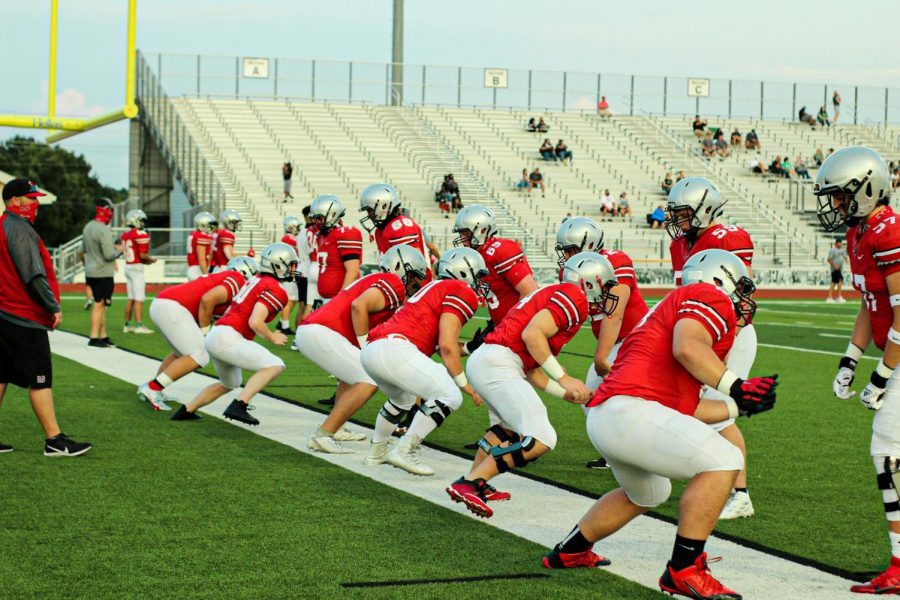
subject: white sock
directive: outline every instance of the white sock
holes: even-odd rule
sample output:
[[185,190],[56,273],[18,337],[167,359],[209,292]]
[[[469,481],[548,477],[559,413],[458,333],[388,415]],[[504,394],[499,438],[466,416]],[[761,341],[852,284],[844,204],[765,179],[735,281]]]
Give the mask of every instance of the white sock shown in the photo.
[[164,373],[160,373],[156,378],[159,384],[165,387],[173,383],[174,380],[168,376]]
[[889,535],[890,539],[892,556],[900,560],[900,533],[895,533],[889,530]]
[[281,321],[280,321],[282,329],[286,329],[289,328],[289,320],[287,319],[281,319]]
[[379,413],[376,419],[372,439],[372,443],[380,443],[386,441],[391,437],[396,426]]
[[418,436],[421,439],[423,439],[434,430],[437,426],[433,419],[426,415],[421,410],[415,414],[415,415],[407,433]]

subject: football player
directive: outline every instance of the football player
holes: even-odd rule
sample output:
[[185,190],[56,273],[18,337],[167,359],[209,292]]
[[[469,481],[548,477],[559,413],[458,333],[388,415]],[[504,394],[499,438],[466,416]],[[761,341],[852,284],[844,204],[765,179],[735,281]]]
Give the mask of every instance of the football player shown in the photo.
[[[309,216],[311,206],[307,206],[302,209],[302,213],[304,220],[304,227],[301,231],[305,234],[306,244],[304,247],[301,241],[297,243],[301,251],[305,250],[309,259],[309,264],[307,274],[307,281],[306,304],[305,313],[299,316],[301,321],[314,309],[318,308],[322,304],[322,300],[318,293],[318,280],[319,268],[317,256],[317,229],[313,223]],[[300,257],[302,262],[304,257]],[[299,236],[298,240],[303,236]]]
[[[423,257],[427,257],[429,252],[422,229],[414,220],[403,213],[401,201],[395,188],[388,183],[376,183],[365,188],[360,195],[360,212],[365,212],[366,216],[359,220],[364,229],[374,236],[379,255],[383,255],[392,247],[399,245],[409,245],[419,252]],[[429,268],[426,283],[433,279]]]
[[[392,318],[369,332],[368,342],[361,351],[362,366],[368,375],[390,399],[383,406],[376,420],[371,453],[366,462],[371,465],[387,462],[412,474],[427,476],[434,474],[434,470],[419,459],[421,441],[462,404],[462,392],[471,397],[477,407],[481,405],[481,399],[469,383],[462,366],[459,332],[477,310],[479,298],[486,296],[487,288],[482,279],[488,275],[487,267],[478,252],[468,248],[456,248],[445,253],[438,263],[437,279],[422,287]],[[389,452],[387,446],[395,427],[420,396],[424,401],[407,431],[398,444]],[[430,358],[437,350],[444,364],[436,363]]]
[[226,269],[229,261],[236,256],[234,251],[235,237],[235,233],[241,228],[242,218],[237,211],[228,209],[222,212],[221,217],[221,227],[214,231],[212,236],[211,253],[211,262],[210,273]]
[[302,354],[336,378],[338,382],[335,404],[327,419],[310,438],[308,444],[311,449],[332,453],[348,453],[352,451],[340,445],[339,441],[359,441],[367,439],[365,435],[352,433],[343,428],[348,419],[376,393],[378,387],[362,368],[360,361],[360,348],[365,345],[369,331],[389,319],[405,300],[419,290],[428,272],[428,267],[423,256],[411,246],[401,245],[390,248],[380,261],[381,273],[373,273],[352,283],[330,302],[312,313],[298,328],[295,342]]
[[348,285],[359,278],[363,244],[361,231],[355,227],[342,225],[342,219],[345,213],[345,209],[340,199],[333,195],[320,195],[313,200],[310,210],[310,217],[317,230],[316,254],[319,267],[318,293],[326,303]]
[[548,286],[527,296],[516,305],[469,359],[466,372],[473,386],[486,402],[495,422],[479,443],[480,447],[469,473],[445,489],[454,501],[464,503],[471,512],[483,517],[493,516],[488,501],[509,499],[509,493],[499,492],[486,482],[500,473],[526,465],[555,448],[557,435],[549,420],[546,408],[533,387],[580,405],[589,399],[590,391],[581,381],[568,375],[555,357],[578,331],[590,314],[612,314],[617,300],[609,291],[617,285],[613,266],[607,259],[593,252],[578,253],[564,263],[563,283]]
[[[171,410],[165,402],[164,389],[185,375],[209,363],[209,355],[204,346],[204,337],[208,331],[214,318],[222,315],[245,282],[259,270],[256,261],[247,257],[236,257],[229,262],[227,270],[168,288],[159,293],[150,306],[150,316],[173,351],[161,363],[154,379],[138,387],[138,398],[149,403],[154,410]],[[183,407],[172,417],[178,419],[183,411]]]
[[[125,322],[123,328],[123,333],[149,334],[154,332],[142,324],[143,306],[146,295],[146,285],[144,277],[144,265],[156,263],[156,259],[149,255],[150,243],[150,234],[145,230],[147,219],[146,214],[141,210],[136,209],[130,211],[126,214],[125,223],[129,229],[122,234],[121,239],[125,248],[124,256],[126,265],[124,271],[126,279],[128,299],[125,306]],[[135,326],[131,325],[132,314],[135,318]]]
[[[743,261],[752,278],[753,241],[745,230],[735,225],[724,225],[716,222],[723,209],[724,202],[717,187],[707,179],[700,177],[688,177],[677,182],[668,195],[666,230],[672,239],[670,252],[676,285],[680,285],[683,266],[688,258],[701,251],[708,249],[721,249],[730,251]],[[722,515],[721,519],[733,519],[753,516],[754,509],[747,487],[746,445],[741,431],[732,418],[713,425],[723,436],[741,449],[745,460],[745,467],[739,475]],[[740,377],[747,378],[754,362],[757,350],[757,337],[752,323],[747,323],[739,332],[726,360],[728,367]],[[726,396],[713,389],[703,388],[702,395],[710,399],[728,400]]]
[[[620,488],[602,495],[571,532],[542,559],[546,568],[596,567],[610,562],[592,551],[593,544],[617,531],[634,518],[665,502],[671,493],[671,479],[689,480],[680,500],[678,525],[672,557],[659,581],[660,590],[693,598],[740,599],[740,595],[721,584],[710,574],[705,546],[744,462],[741,450],[693,414],[702,412],[712,421],[764,412],[774,407],[777,375],[744,380],[722,362],[734,341],[736,328],[750,321],[756,308],[751,296],[755,288],[742,259],[725,250],[709,250],[693,255],[683,267],[683,286],[669,293],[626,338],[611,371],[588,403],[587,432],[592,443],[607,459]],[[699,391],[703,383],[730,397],[727,401],[701,400]],[[710,405],[704,412],[696,409],[701,402]]]
[[195,413],[197,409],[214,401],[226,393],[241,386],[243,369],[255,372],[223,413],[226,418],[250,425],[258,425],[259,421],[248,413],[249,402],[284,370],[284,362],[263,346],[253,341],[257,335],[278,346],[284,346],[288,338],[280,332],[269,330],[266,324],[277,317],[287,302],[287,296],[279,282],[293,280],[299,260],[294,249],[286,244],[276,242],[266,247],[260,255],[259,273],[249,279],[234,297],[230,306],[206,337],[204,345],[212,359],[219,381],[202,390],[186,408],[186,412]]
[[210,268],[212,247],[212,235],[218,224],[212,214],[204,211],[195,215],[193,220],[195,229],[188,237],[188,244],[187,261],[188,267],[187,274],[188,280],[192,281],[208,273]]
[[290,326],[291,313],[295,305],[300,304],[298,311],[298,322],[305,309],[306,289],[302,289],[303,303],[299,302],[301,294],[299,283],[301,276],[305,277],[309,267],[309,252],[301,252],[299,241],[301,237],[305,240],[305,236],[300,235],[302,225],[298,217],[290,215],[283,219],[283,226],[284,234],[280,242],[290,245],[298,254],[300,262],[298,266],[298,276],[296,281],[283,282],[282,286],[287,294],[288,302],[281,314],[280,320],[276,326],[276,330],[280,331],[286,335],[294,335],[295,331]]
[[900,429],[900,384],[894,373],[900,359],[900,224],[897,213],[889,206],[891,183],[888,169],[882,157],[869,147],[845,147],[830,155],[819,169],[814,188],[819,204],[818,217],[825,230],[831,232],[847,223],[846,237],[854,288],[863,296],[848,347],[833,383],[834,394],[845,401],[856,393],[850,390],[857,362],[872,342],[884,353],[859,397],[865,407],[874,411],[870,449],[887,518],[892,558],[887,569],[868,583],[851,586],[853,592],[875,594],[900,594]]

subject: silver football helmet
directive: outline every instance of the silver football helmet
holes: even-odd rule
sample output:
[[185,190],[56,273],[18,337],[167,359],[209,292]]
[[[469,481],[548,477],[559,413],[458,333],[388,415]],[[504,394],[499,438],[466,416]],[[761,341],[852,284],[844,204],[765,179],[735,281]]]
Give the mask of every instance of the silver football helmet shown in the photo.
[[720,249],[711,249],[696,253],[687,260],[682,269],[682,286],[700,282],[710,283],[722,289],[732,300],[738,317],[744,317],[745,323],[751,321],[758,305],[750,298],[756,288],[743,261],[734,254],[728,251]]
[[285,217],[283,221],[283,225],[284,233],[294,235],[298,235],[304,225],[298,217],[293,215],[290,215]]
[[436,272],[439,279],[455,279],[465,281],[480,297],[486,297],[491,292],[488,284],[481,280],[490,273],[482,256],[473,248],[460,247],[449,250],[442,255],[437,264]]
[[615,310],[618,304],[618,297],[611,293],[611,289],[618,284],[614,268],[607,258],[595,252],[579,252],[564,262],[561,281],[576,284],[585,294],[589,304],[597,305],[601,311],[607,315],[611,315]]
[[310,217],[322,233],[326,233],[338,225],[345,213],[345,209],[340,199],[336,195],[326,194],[315,197],[310,206]]
[[888,200],[891,190],[891,182],[889,170],[880,154],[871,148],[859,146],[841,148],[825,159],[818,171],[814,187],[814,193],[818,198],[818,219],[825,230],[831,232],[837,229],[849,220],[867,216],[880,202]]
[[146,229],[147,215],[141,209],[134,209],[127,212],[125,219],[125,225],[140,230]]
[[365,188],[360,195],[360,207],[359,212],[367,212],[366,216],[360,219],[360,223],[370,234],[377,228],[383,228],[401,207],[401,203],[398,193],[392,185],[385,183],[376,183]]
[[197,213],[194,217],[193,222],[196,229],[204,233],[210,234],[214,232],[218,224],[213,214],[205,211]]
[[221,217],[221,223],[224,228],[229,231],[234,232],[238,231],[241,228],[242,220],[241,214],[234,210],[229,209],[222,212]]
[[277,242],[266,247],[262,252],[260,256],[260,261],[259,272],[272,275],[280,281],[290,281],[294,278],[299,262],[298,256],[294,248],[285,243]]
[[666,210],[668,217],[665,223],[666,230],[672,239],[678,239],[686,235],[695,235],[698,230],[709,226],[715,218],[721,215],[725,203],[717,186],[706,178],[700,177],[687,177],[677,182],[669,192]]
[[594,220],[587,217],[574,217],[566,220],[560,227],[557,233],[555,249],[557,253],[559,266],[563,267],[568,258],[579,252],[596,252],[603,248],[603,232]]
[[394,273],[402,280],[406,288],[408,297],[414,294],[419,288],[428,271],[428,265],[423,255],[416,249],[408,245],[399,245],[390,248],[381,258],[379,265],[383,272]]
[[477,248],[484,244],[486,240],[498,234],[495,217],[493,211],[485,206],[476,204],[465,207],[458,213],[452,231],[459,234],[458,238],[454,239],[454,246],[467,246],[471,248]]
[[246,256],[236,256],[229,260],[226,266],[226,270],[236,271],[242,274],[245,280],[248,280],[259,272],[259,267],[257,263],[253,258]]

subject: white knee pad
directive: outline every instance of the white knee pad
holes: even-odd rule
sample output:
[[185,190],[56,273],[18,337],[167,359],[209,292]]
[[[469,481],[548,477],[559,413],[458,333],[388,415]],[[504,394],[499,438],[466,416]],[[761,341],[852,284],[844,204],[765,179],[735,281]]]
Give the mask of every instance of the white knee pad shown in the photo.
[[900,458],[882,455],[874,455],[873,460],[876,472],[878,486],[882,494],[884,507],[887,519],[890,521],[900,521],[900,493],[898,493],[898,483],[900,483]]
[[665,477],[654,476],[646,480],[643,485],[638,486],[630,485],[627,487],[623,487],[627,496],[632,503],[645,508],[654,508],[659,506],[666,502],[671,494],[672,488],[671,481]]

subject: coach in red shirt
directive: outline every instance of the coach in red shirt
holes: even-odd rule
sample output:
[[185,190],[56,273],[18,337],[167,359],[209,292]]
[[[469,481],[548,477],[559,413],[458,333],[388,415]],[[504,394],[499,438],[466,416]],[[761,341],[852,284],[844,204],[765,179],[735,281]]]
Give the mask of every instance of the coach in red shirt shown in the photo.
[[[33,182],[23,179],[13,179],[6,183],[2,192],[5,210],[0,219],[0,340],[0,404],[10,383],[28,389],[31,405],[46,435],[43,455],[52,457],[81,455],[90,450],[92,444],[75,442],[60,432],[55,415],[52,392],[52,364],[48,331],[59,326],[62,320],[59,298],[59,289],[49,253],[32,225],[37,215],[38,197],[44,196]],[[13,451],[13,447],[0,444],[0,453]]]

